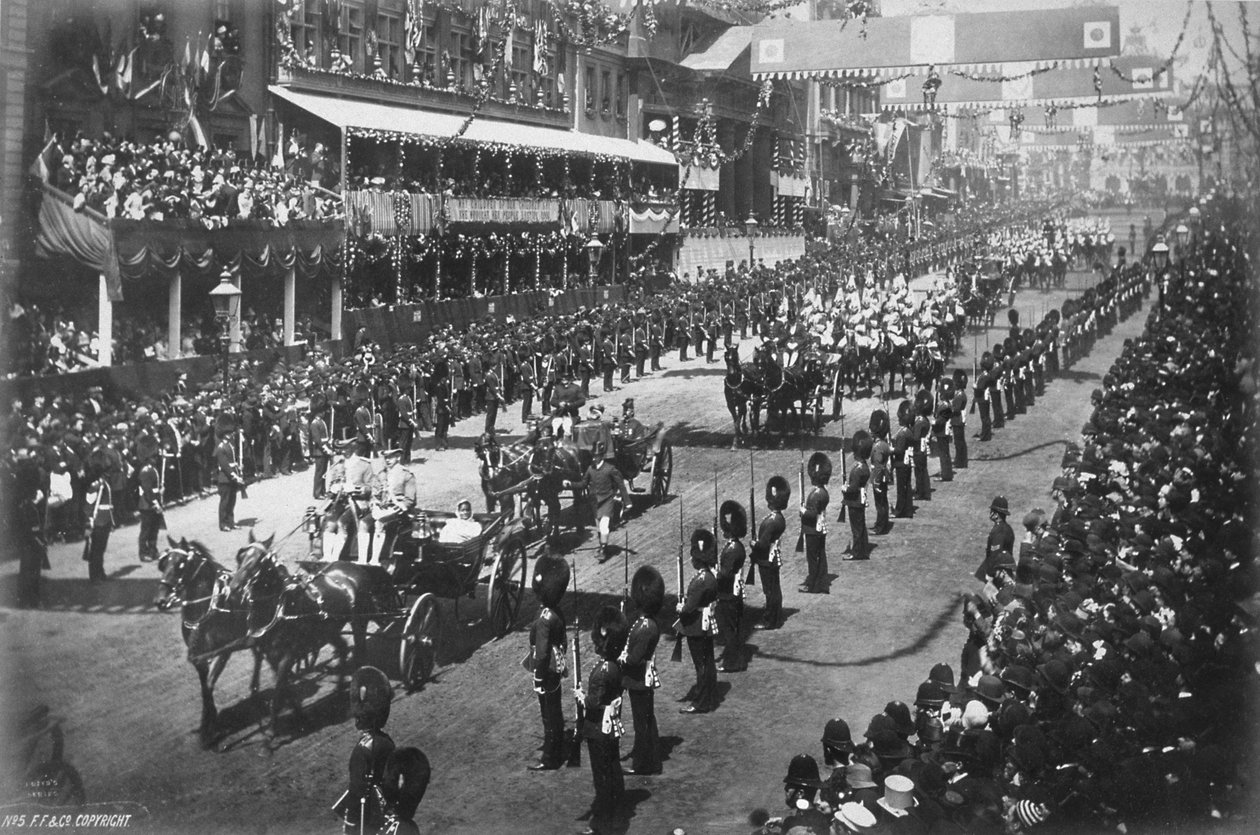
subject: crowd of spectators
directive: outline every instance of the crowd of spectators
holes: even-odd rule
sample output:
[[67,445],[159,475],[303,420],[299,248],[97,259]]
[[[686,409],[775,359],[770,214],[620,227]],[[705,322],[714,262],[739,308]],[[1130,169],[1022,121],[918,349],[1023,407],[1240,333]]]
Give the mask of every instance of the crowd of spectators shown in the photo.
[[[66,143],[55,136],[40,156],[49,183],[73,196],[76,207],[86,206],[112,218],[159,221],[179,218],[201,222],[208,230],[242,220],[266,221],[282,227],[292,220],[339,217],[345,212],[339,195],[320,187],[316,177],[332,163],[325,164],[322,144],[304,153],[295,138],[289,140],[289,165],[277,165],[239,153],[231,148],[189,150],[177,134],[147,143],[117,138],[107,132],[95,140],[80,133]],[[304,169],[298,168],[303,159],[309,163]]]
[[1177,830],[1198,831],[1242,820],[1254,736],[1248,732],[1255,697],[1256,631],[1260,619],[1250,513],[1254,510],[1257,440],[1256,294],[1238,204],[1216,201],[1209,233],[1194,246],[1186,266],[1171,273],[1140,337],[1129,340],[1092,398],[1095,407],[1079,445],[1069,445],[1051,493],[1056,506],[1024,515],[1018,548],[990,555],[976,572],[985,589],[965,597],[964,618],[968,633],[958,668],[939,662],[927,674],[909,705],[899,696],[869,721],[862,740],[844,719],[830,719],[823,729],[822,746],[828,777],[809,753],[792,758],[784,784],[790,813],[765,823],[765,830],[785,833],[922,832],[996,833]]

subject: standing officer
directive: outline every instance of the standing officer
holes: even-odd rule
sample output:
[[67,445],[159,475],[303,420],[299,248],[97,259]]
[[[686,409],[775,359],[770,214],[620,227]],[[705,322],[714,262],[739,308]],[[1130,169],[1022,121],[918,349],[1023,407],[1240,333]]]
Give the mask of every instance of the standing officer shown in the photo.
[[533,675],[533,688],[538,697],[543,729],[543,747],[540,761],[527,768],[531,771],[557,770],[564,761],[564,719],[561,704],[561,682],[567,671],[567,625],[559,606],[570,580],[570,569],[567,562],[546,552],[535,564],[532,588],[540,603],[540,610],[530,630],[530,654],[526,660],[526,666]]
[[665,584],[660,572],[652,565],[642,565],[635,573],[631,581],[630,596],[640,612],[630,628],[625,650],[620,657],[623,687],[629,694],[634,726],[634,745],[630,754],[631,766],[625,773],[637,775],[653,775],[661,773],[661,757],[658,727],[654,710],[654,690],[660,686],[654,655],[660,636],[660,628],[654,619],[664,604]]
[[354,423],[357,437],[367,441],[370,447],[374,442],[374,422],[369,405],[369,397],[364,386],[364,391],[360,394],[358,404],[353,415]]
[[87,483],[84,507],[86,512],[85,525],[85,558],[88,563],[89,580],[93,582],[109,580],[104,570],[104,557],[114,522],[112,495],[107,476],[101,466],[100,456],[93,454],[89,456],[85,479]]
[[216,433],[220,439],[215,449],[216,482],[219,495],[219,527],[221,531],[230,531],[235,529],[234,514],[237,490],[245,486],[234,442],[236,430],[233,418],[225,413],[220,415],[216,422]]
[[977,578],[986,581],[991,577],[996,565],[1013,564],[1015,539],[1013,530],[1007,522],[1009,507],[1006,497],[999,495],[994,498],[990,507],[990,519],[994,524],[987,537],[984,561],[976,574]]
[[965,421],[967,406],[967,399],[966,390],[968,383],[968,377],[963,369],[955,369],[953,376],[953,396],[950,402],[950,423],[954,444],[954,459],[953,464],[955,469],[966,469],[968,465],[968,451]]
[[519,358],[517,373],[517,388],[521,403],[521,425],[527,424],[532,414],[533,399],[538,392],[536,375],[532,355],[523,350],[518,354]]
[[140,469],[138,473],[138,507],[140,519],[138,549],[140,562],[150,562],[158,557],[157,540],[159,530],[162,525],[162,500],[159,476],[156,463],[160,450],[157,444],[143,437],[137,448],[137,456],[140,462]]
[[858,430],[853,437],[852,444],[855,460],[854,466],[850,468],[843,495],[851,530],[851,543],[846,552],[845,560],[865,560],[869,558],[869,540],[865,514],[866,506],[866,486],[870,479],[871,470],[868,463],[873,446],[872,436],[865,430]]
[[781,540],[786,524],[782,511],[787,508],[791,492],[789,482],[781,476],[775,475],[768,480],[765,487],[765,499],[769,512],[759,526],[756,540],[751,547],[751,559],[760,571],[765,602],[762,620],[754,625],[754,629],[778,629],[782,621],[782,594],[780,578],[780,569],[782,564]]
[[891,480],[891,462],[892,448],[888,441],[889,423],[887,413],[882,410],[876,410],[870,416],[869,427],[872,438],[872,447],[870,463],[871,472],[870,476],[876,511],[876,517],[872,532],[877,535],[887,534],[890,529],[889,516],[888,487]]
[[915,481],[915,498],[920,501],[930,501],[932,496],[928,468],[928,461],[930,446],[932,399],[930,394],[925,390],[921,390],[916,394],[915,403],[916,417],[912,428],[914,477]]
[[714,654],[715,608],[717,597],[717,581],[712,569],[716,565],[717,555],[715,537],[706,529],[700,528],[693,531],[691,539],[691,563],[695,572],[688,584],[685,596],[677,603],[678,621],[674,626],[685,637],[696,674],[696,683],[682,700],[691,702],[689,706],[679,709],[682,714],[708,713],[717,707],[717,672]]
[[717,574],[717,595],[716,614],[718,631],[723,643],[723,650],[718,668],[719,672],[741,672],[747,668],[742,637],[742,626],[744,579],[743,574],[746,552],[742,539],[747,533],[747,517],[741,505],[734,500],[725,500],[719,510],[720,529],[727,540],[719,556]]
[[484,402],[485,412],[484,432],[493,437],[496,431],[496,425],[498,413],[503,400],[503,393],[500,379],[494,366],[490,366],[484,371],[481,396]]
[[800,515],[808,571],[805,583],[799,590],[804,593],[829,593],[827,586],[828,570],[825,549],[825,538],[827,529],[825,513],[829,502],[829,494],[826,487],[831,477],[832,465],[828,456],[821,452],[815,452],[808,461],[807,470],[812,488],[802,500]]
[[605,332],[600,345],[601,365],[603,392],[608,393],[614,391],[613,380],[613,375],[616,369],[618,360],[612,339]]
[[400,376],[397,380],[397,394],[395,398],[395,406],[397,417],[397,426],[394,439],[394,447],[401,450],[401,460],[403,464],[409,464],[411,460],[411,449],[414,438],[416,422],[415,404],[412,398],[411,380],[404,376]]
[[578,339],[577,362],[582,395],[585,399],[590,397],[590,380],[595,368],[593,348],[589,340],[584,336]]
[[329,430],[323,415],[326,397],[321,393],[316,393],[312,399],[311,406],[311,415],[308,431],[310,454],[314,463],[312,496],[316,499],[323,499],[326,493],[325,479],[332,453]]
[[898,407],[899,428],[892,442],[892,456],[894,467],[896,486],[896,502],[894,508],[894,516],[898,518],[913,518],[914,508],[911,496],[911,482],[913,463],[912,407],[909,400],[902,400]]
[[620,830],[621,804],[624,793],[624,777],[620,766],[619,739],[623,733],[621,714],[623,673],[618,660],[625,646],[628,630],[625,618],[615,606],[604,606],[597,612],[592,631],[592,643],[599,660],[591,668],[584,691],[579,697],[584,705],[584,720],[581,732],[586,741],[595,793],[590,824],[582,835],[602,835]]
[[436,379],[433,395],[434,421],[434,449],[438,451],[447,449],[449,428],[453,420],[453,408],[452,399],[453,395],[448,378]]
[[655,371],[661,370],[660,359],[662,354],[665,350],[665,344],[664,327],[654,319],[650,325],[649,346],[650,370]]
[[939,393],[933,418],[932,431],[935,438],[940,465],[940,481],[945,482],[952,481],[953,475],[951,442],[953,386],[949,379],[941,379],[938,384]]
[[620,381],[623,386],[631,382],[630,372],[635,358],[635,349],[632,334],[629,330],[621,332],[620,337],[618,363],[620,374]]
[[637,321],[633,330],[635,369],[635,379],[641,378],[645,372],[645,366],[649,356],[648,335],[645,323],[641,321],[642,317],[640,314],[640,321]]
[[991,405],[992,389],[992,376],[993,358],[990,352],[985,351],[980,360],[979,369],[973,390],[973,408],[979,410],[981,428],[977,438],[982,442],[986,442],[992,439]]

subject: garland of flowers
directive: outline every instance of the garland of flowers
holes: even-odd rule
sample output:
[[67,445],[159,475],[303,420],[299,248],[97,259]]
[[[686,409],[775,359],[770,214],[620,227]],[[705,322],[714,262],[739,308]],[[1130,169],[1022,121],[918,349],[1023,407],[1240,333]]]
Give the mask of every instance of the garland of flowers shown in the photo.
[[1007,76],[988,76],[974,74],[948,67],[947,71],[952,75],[974,81],[982,82],[1001,83],[1014,81],[1036,76],[1058,68],[1060,63],[1056,61],[1047,66],[1035,68],[1023,73]]
[[914,77],[917,73],[912,71],[895,76],[877,78],[864,81],[841,79],[829,80],[822,82],[827,86],[858,90],[866,90],[880,88],[888,84]]
[[[1178,37],[1168,57],[1158,68],[1154,69],[1151,79],[1153,81],[1170,69],[1183,42],[1187,31],[1194,0],[1188,0],[1186,10]],[[1138,79],[1125,75],[1112,61],[1108,63],[1115,76],[1129,83],[1134,83],[1139,80],[1144,81],[1146,79]]]
[[[593,0],[552,0],[553,20],[563,39],[583,49],[615,43],[628,34],[631,21],[643,4],[639,2],[630,13],[622,15]],[[576,30],[569,26],[567,18],[574,18],[578,24]]]

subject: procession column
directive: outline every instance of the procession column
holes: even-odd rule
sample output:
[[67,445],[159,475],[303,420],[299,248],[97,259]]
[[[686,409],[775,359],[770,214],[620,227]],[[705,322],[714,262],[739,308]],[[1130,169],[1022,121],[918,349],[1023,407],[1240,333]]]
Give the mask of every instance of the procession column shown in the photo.
[[295,263],[286,270],[284,281],[283,319],[283,344],[286,346],[294,344],[295,330],[296,266],[296,251],[295,254]]
[[98,279],[98,354],[99,364],[104,367],[108,367],[112,365],[113,304],[109,297],[107,281],[104,273],[100,273]]
[[167,354],[166,359],[178,358],[181,354],[182,275],[177,269],[171,277],[168,289],[168,329]]

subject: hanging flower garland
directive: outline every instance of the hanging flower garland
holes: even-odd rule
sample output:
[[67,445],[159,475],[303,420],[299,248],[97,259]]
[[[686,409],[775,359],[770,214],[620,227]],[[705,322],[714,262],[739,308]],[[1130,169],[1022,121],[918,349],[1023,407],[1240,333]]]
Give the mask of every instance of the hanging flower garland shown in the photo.
[[1038,67],[1023,73],[1008,76],[1002,75],[993,76],[979,75],[948,67],[947,72],[954,76],[977,82],[1002,83],[1015,81],[1037,76],[1058,68],[1060,63],[1056,61],[1046,67]]

